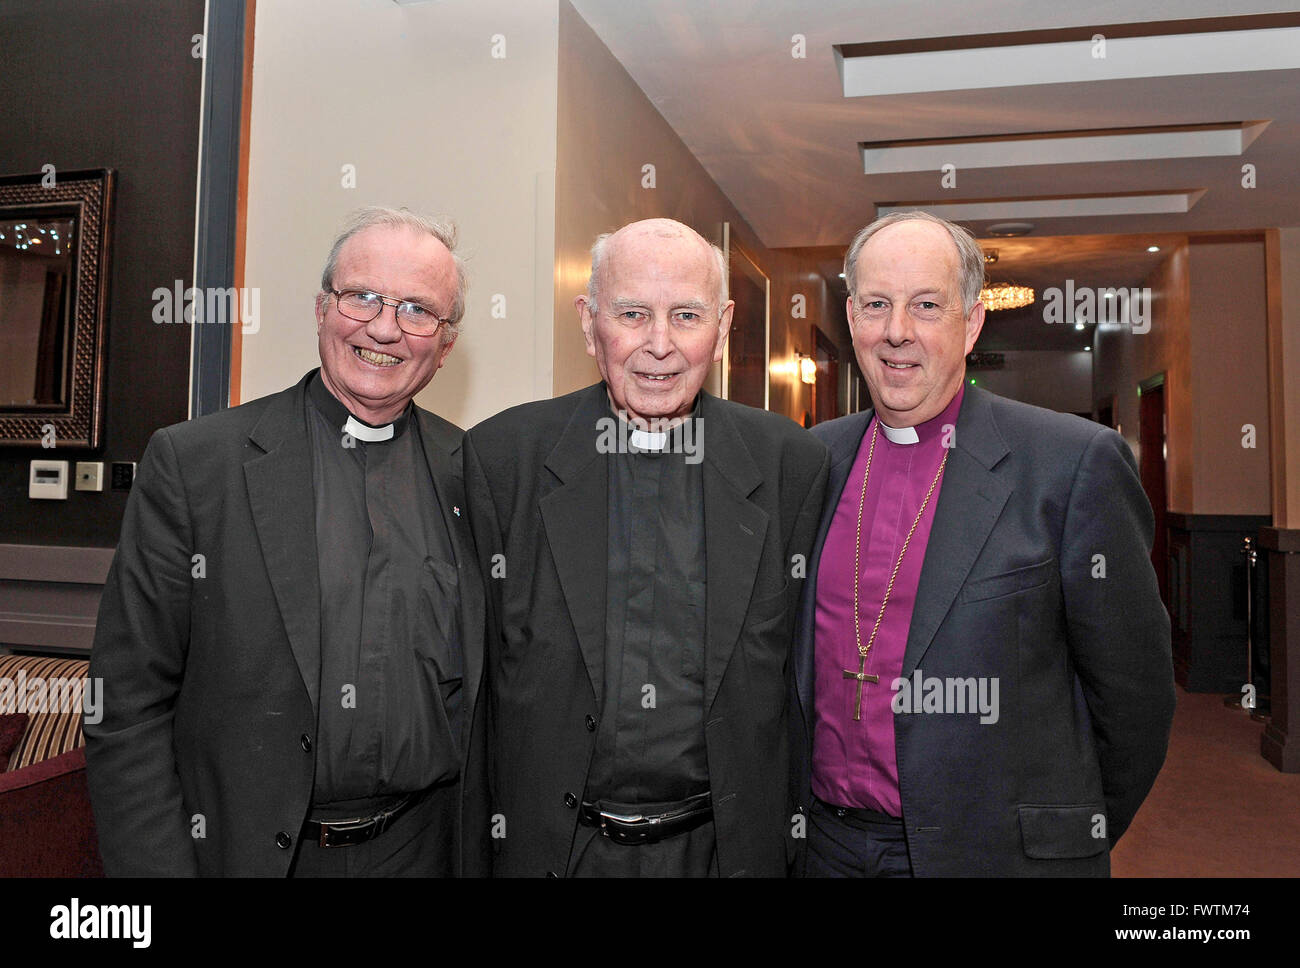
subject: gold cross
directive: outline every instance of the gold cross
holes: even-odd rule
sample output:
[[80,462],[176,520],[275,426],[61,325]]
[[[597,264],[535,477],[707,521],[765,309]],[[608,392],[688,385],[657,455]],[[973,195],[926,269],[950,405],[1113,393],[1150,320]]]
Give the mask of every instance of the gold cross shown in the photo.
[[865,680],[874,683],[878,683],[879,679],[877,675],[869,674],[865,672],[866,655],[860,655],[860,669],[856,672],[849,670],[843,670],[843,678],[857,680],[857,685],[854,721],[860,721],[861,717],[862,684]]

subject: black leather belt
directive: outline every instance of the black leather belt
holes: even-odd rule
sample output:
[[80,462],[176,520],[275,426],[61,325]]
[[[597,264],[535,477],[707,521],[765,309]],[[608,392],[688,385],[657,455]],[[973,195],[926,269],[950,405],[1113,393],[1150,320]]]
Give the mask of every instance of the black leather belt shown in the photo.
[[420,799],[418,794],[410,794],[395,805],[370,817],[325,821],[307,820],[303,827],[302,840],[317,842],[320,847],[342,847],[367,842],[379,836]]
[[583,801],[578,819],[585,825],[600,828],[603,835],[620,844],[639,845],[654,843],[669,837],[692,830],[713,819],[710,794],[706,793],[689,799],[670,811],[652,815],[617,813],[602,809],[597,803]]
[[839,806],[822,800],[814,795],[814,799],[826,810],[832,813],[838,818],[842,819],[847,817],[862,822],[875,825],[902,828],[903,824],[902,818],[892,816],[868,808]]

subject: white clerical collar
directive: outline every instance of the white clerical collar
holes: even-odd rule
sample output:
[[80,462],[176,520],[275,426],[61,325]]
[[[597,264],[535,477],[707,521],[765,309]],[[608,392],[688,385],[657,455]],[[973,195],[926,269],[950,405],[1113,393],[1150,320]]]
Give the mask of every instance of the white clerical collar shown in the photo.
[[395,433],[394,425],[390,423],[382,426],[374,427],[365,424],[349,414],[342,429],[354,438],[367,442],[380,442],[392,439]]
[[668,434],[664,432],[654,432],[633,428],[630,435],[630,445],[638,451],[661,451],[665,449],[668,439]]
[[914,444],[918,443],[920,439],[915,427],[892,428],[880,421],[880,426],[888,440],[896,444]]

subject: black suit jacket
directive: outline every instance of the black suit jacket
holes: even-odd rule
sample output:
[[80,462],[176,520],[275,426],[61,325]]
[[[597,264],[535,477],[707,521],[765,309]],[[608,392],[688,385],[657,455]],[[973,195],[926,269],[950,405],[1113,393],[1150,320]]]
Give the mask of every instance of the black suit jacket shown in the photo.
[[[487,582],[489,606],[488,668],[495,809],[504,828],[495,840],[494,872],[509,876],[565,873],[603,705],[607,558],[607,463],[597,451],[597,421],[611,416],[604,383],[556,399],[515,407],[473,428],[466,437],[465,456],[471,518]],[[704,395],[701,406],[706,568],[706,741],[720,875],[785,875],[789,831],[787,698],[791,636],[804,562],[814,534],[829,463],[825,447],[786,418]]]
[[[294,387],[235,408],[155,432],[142,459],[99,611],[89,675],[104,678],[103,722],[86,726],[88,782],[105,869],[109,875],[286,875],[293,853],[280,834],[296,839],[309,809],[315,768],[310,738],[316,735],[320,662],[320,608],[310,441],[304,415],[304,396],[309,374]],[[459,452],[463,431],[417,407],[412,426],[419,429],[458,564],[465,649],[462,812],[467,836],[456,865],[467,874],[486,872],[485,821],[476,817],[485,804],[481,711],[476,706],[482,671],[483,592],[466,517],[451,512],[464,504]]]
[[[915,875],[1107,875],[1110,847],[1127,828],[1164,762],[1174,705],[1169,621],[1149,558],[1154,521],[1129,448],[1117,433],[1092,422],[1019,403],[967,386],[921,572],[901,676],[999,679],[998,722],[981,724],[978,715],[895,712],[895,737],[903,816]],[[821,424],[813,430],[832,450],[831,476],[808,579],[803,590],[797,636],[797,715],[793,716],[796,796],[805,808],[810,800],[816,581],[822,546],[872,411]]]

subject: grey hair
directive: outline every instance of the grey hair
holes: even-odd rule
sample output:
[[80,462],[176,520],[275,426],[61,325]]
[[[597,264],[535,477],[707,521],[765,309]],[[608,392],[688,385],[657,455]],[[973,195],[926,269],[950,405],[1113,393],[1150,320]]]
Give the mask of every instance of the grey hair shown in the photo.
[[[615,233],[603,233],[597,237],[591,249],[591,268],[587,291],[589,308],[594,317],[598,312],[598,278],[600,267],[606,255],[607,241]],[[717,311],[720,316],[729,298],[727,259],[725,254],[720,247],[708,242],[688,227],[683,226],[707,244],[720,280],[718,294]]]
[[333,281],[342,248],[350,238],[366,229],[376,226],[404,227],[433,236],[446,246],[452,256],[457,276],[456,293],[448,319],[450,325],[444,328],[443,343],[449,342],[459,335],[460,323],[465,311],[468,277],[464,260],[455,252],[457,229],[454,223],[413,212],[405,208],[397,209],[379,206],[367,206],[352,212],[332,245],[321,275],[321,293],[327,293],[335,287]]
[[978,300],[985,276],[983,250],[972,234],[961,226],[925,211],[914,210],[892,213],[877,219],[858,232],[849,247],[844,260],[845,279],[851,300],[856,296],[856,268],[861,251],[872,236],[884,228],[904,221],[925,221],[940,225],[946,230],[956,247],[959,258],[959,280],[963,302],[963,314],[968,316]]

